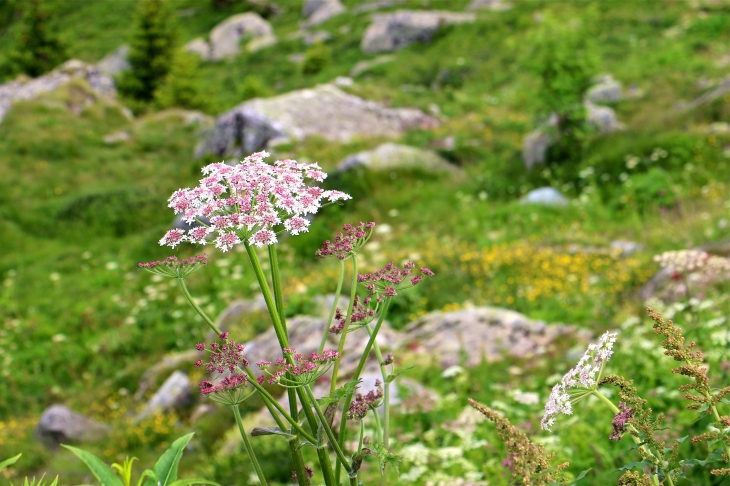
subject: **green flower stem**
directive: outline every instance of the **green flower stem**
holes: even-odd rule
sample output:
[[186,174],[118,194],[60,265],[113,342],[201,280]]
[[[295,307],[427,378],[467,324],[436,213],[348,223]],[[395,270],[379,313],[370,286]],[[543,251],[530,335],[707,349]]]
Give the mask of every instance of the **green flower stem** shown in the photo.
[[[620,410],[606,397],[600,393],[596,390],[592,390],[592,393],[603,401],[615,414],[619,414]],[[646,453],[651,456],[657,458],[649,449],[646,445],[641,443],[640,439],[632,434],[630,434],[632,439],[638,447],[639,446]],[[659,486],[658,476],[655,474],[651,476],[652,483],[656,486]],[[674,484],[668,474],[667,479],[670,485]],[[632,425],[628,424],[628,426],[636,432],[636,429]]]
[[348,462],[340,446],[335,438],[334,434],[312,392],[310,385],[305,385],[304,388],[311,402],[312,403],[323,428],[334,451],[348,473],[352,471],[351,465]]
[[[717,423],[718,429],[721,425],[720,416],[715,405],[710,405],[715,421]],[[723,446],[725,450],[727,457],[730,458],[730,446],[723,440]],[[704,393],[707,400],[707,403],[710,404],[712,403],[712,398],[708,391]]]
[[364,421],[361,420],[359,430],[360,428],[359,439],[358,448],[357,452],[359,453],[362,451],[364,438]]
[[[388,448],[389,426],[389,410],[390,394],[389,389],[390,385],[387,380],[388,376],[386,365],[385,366],[383,356],[376,341],[373,341],[373,349],[380,364],[381,373],[383,378],[384,396],[384,402],[383,400],[384,407],[383,432],[383,437],[382,441],[385,448]],[[372,330],[369,324],[366,327],[369,334],[372,336]]]
[[270,394],[268,391],[254,380],[249,380],[249,382],[260,394],[266,403],[269,403],[278,410],[285,419],[307,440],[313,443],[316,443],[316,439],[302,428],[283,408]]
[[235,418],[247,453],[255,470],[261,485],[267,486],[266,478],[259,464],[252,447],[247,435],[243,427],[242,421],[238,405],[232,406]]
[[322,354],[323,353],[327,338],[336,310],[339,298],[342,288],[344,280],[345,268],[345,260],[339,260],[340,272],[337,287],[335,292],[335,296],[330,312],[327,323],[324,329],[321,342],[319,347],[318,354]]
[[383,438],[382,431],[383,430],[381,421],[378,413],[376,409],[372,408],[374,419],[376,424],[376,428],[377,442],[383,442]]
[[[338,352],[340,357],[342,356],[344,350],[345,342],[347,337],[352,315],[357,287],[358,268],[357,263],[357,254],[352,254],[353,274],[353,278],[348,307],[345,323],[342,331],[338,348]],[[331,381],[330,392],[330,397],[333,397],[336,389],[338,372],[341,358],[338,358],[335,362]]]
[[[357,381],[365,365],[369,352],[372,347],[376,337],[387,313],[390,303],[390,298],[386,297],[382,307],[382,311],[379,318],[362,355],[352,379]],[[346,436],[346,414],[351,404],[353,393],[348,393],[345,397],[342,416],[339,433],[339,442],[340,448],[343,448]],[[341,471],[339,461],[336,465],[335,477],[338,485]]]
[[221,331],[209,317],[205,313],[194,301],[191,295],[186,286],[185,282],[183,278],[178,278],[178,282],[183,293],[186,298],[190,304],[216,334],[216,335],[220,335]]
[[[287,334],[287,330],[283,304],[283,294],[281,286],[281,280],[278,262],[278,257],[277,250],[275,245],[268,245],[268,251],[271,270],[271,274],[276,308],[279,315],[284,333]],[[298,408],[295,389],[287,389],[290,413],[294,420],[298,422]]]
[[274,328],[278,340],[280,344],[281,348],[289,347],[288,337],[284,329],[271,292],[255,250],[247,241],[243,241],[247,252],[266,303]]

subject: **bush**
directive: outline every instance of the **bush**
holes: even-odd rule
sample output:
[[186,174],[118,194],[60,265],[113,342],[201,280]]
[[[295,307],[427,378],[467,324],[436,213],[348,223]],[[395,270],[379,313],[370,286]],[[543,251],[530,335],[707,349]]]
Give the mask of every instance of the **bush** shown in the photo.
[[199,60],[197,56],[191,53],[179,52],[175,57],[168,74],[165,78],[163,84],[159,87],[155,93],[155,102],[161,108],[178,107],[190,109],[206,109],[207,103],[200,91],[199,76],[198,74]]
[[172,18],[166,3],[161,0],[141,0],[138,4],[135,14],[134,23],[134,31],[131,43],[129,56],[130,70],[124,72],[118,81],[118,89],[122,95],[141,102],[149,102],[153,100],[157,90],[164,82],[171,70],[175,54],[174,49],[176,36]]
[[261,78],[255,75],[247,75],[241,84],[238,89],[239,95],[242,101],[248,100],[253,98],[265,96],[271,92],[269,87],[265,84]]
[[[51,17],[50,13],[43,8],[42,0],[30,0],[24,5],[25,9],[19,34],[17,39],[15,48],[9,53],[7,70],[12,73],[21,72],[36,77],[41,75],[51,70],[61,63],[66,60],[66,50],[64,45],[56,36],[52,28],[48,25],[48,21]],[[3,11],[8,11],[8,7],[2,7]]]
[[312,75],[318,73],[332,61],[331,50],[330,48],[322,43],[316,43],[315,45],[305,52],[304,59],[302,65],[302,73],[306,75]]

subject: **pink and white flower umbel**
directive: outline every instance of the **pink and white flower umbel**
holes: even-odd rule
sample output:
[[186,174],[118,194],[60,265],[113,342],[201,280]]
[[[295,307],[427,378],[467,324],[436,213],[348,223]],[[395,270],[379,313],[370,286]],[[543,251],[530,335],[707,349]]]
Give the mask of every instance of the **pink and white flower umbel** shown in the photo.
[[333,202],[350,199],[350,195],[337,191],[327,191],[315,186],[307,185],[306,178],[321,183],[328,175],[316,164],[301,164],[291,160],[282,160],[269,164],[263,161],[269,154],[265,152],[258,152],[247,157],[240,163],[232,166],[221,162],[208,165],[202,169],[204,176],[198,187],[176,190],[169,199],[169,206],[177,214],[182,214],[182,220],[191,223],[209,220],[210,224],[187,230],[174,229],[167,232],[160,241],[160,245],[174,247],[183,241],[205,245],[209,235],[215,234],[215,246],[225,252],[242,242],[261,247],[277,243],[276,229],[283,225],[283,230],[295,235],[308,231],[309,223],[305,216],[316,213],[325,201]]
[[[603,373],[603,369],[613,353],[613,348],[617,334],[613,332],[605,332],[597,343],[591,343],[588,348],[575,367],[565,374],[561,381],[557,384],[553,388],[545,408],[545,413],[540,425],[543,430],[549,430],[554,425],[556,416],[561,414],[572,415],[572,402],[588,395],[595,388]],[[570,389],[579,389],[579,393],[570,393]]]

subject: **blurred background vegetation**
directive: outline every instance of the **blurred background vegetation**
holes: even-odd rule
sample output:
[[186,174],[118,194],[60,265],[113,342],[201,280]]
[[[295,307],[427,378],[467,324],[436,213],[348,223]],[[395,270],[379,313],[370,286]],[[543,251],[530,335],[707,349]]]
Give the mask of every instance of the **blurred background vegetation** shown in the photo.
[[[509,10],[478,10],[475,22],[442,27],[433,39],[392,53],[392,61],[369,68],[342,90],[392,107],[415,107],[440,117],[438,128],[409,130],[397,142],[434,151],[459,169],[457,176],[419,170],[333,172],[346,155],[380,146],[384,138],[359,138],[341,144],[314,137],[273,147],[274,157],[317,162],[331,174],[325,186],[351,193],[353,201],[321,211],[309,233],[280,243],[290,316],[313,311],[312,298],[334,291],[337,268],[332,262],[315,260],[314,250],[346,222],[375,221],[383,226],[364,255],[364,268],[411,257],[438,275],[398,301],[390,320],[397,330],[428,312],[489,305],[508,308],[546,322],[574,324],[596,333],[622,327],[615,367],[647,394],[655,410],[683,420],[691,434],[705,429],[683,407],[677,387],[684,381],[668,374],[670,364],[653,351],[639,291],[658,270],[651,257],[659,252],[729,241],[730,134],[727,126],[730,93],[690,109],[677,108],[723,82],[730,65],[730,5],[721,1],[512,0]],[[190,430],[198,433],[181,466],[189,477],[201,476],[227,484],[246,484],[250,473],[244,457],[219,453],[230,425],[226,414],[210,414],[192,423],[188,408],[133,423],[128,412],[144,403],[134,399],[141,375],[167,353],[188,350],[206,336],[201,320],[183,304],[174,282],[155,280],[137,271],[136,262],[164,258],[169,252],[156,243],[174,221],[165,201],[174,190],[196,184],[201,168],[218,157],[193,158],[200,128],[180,108],[215,116],[250,98],[271,97],[347,77],[357,63],[375,57],[361,52],[360,41],[373,15],[356,0],[341,0],[347,11],[316,27],[330,37],[308,46],[300,34],[303,1],[203,0],[0,0],[0,80],[7,83],[45,74],[72,57],[92,64],[127,43],[131,68],[117,76],[118,99],[74,107],[90,88],[76,81],[32,100],[14,102],[0,125],[0,319],[0,459],[24,452],[18,468],[4,473],[15,482],[22,474],[62,474],[60,485],[88,482],[82,465],[65,452],[45,449],[32,435],[41,411],[57,402],[113,427],[111,438],[91,447],[110,462],[134,454],[145,464],[174,439]],[[420,465],[458,477],[474,466],[493,485],[506,484],[503,448],[490,425],[480,425],[472,438],[489,444],[469,449],[460,435],[437,424],[458,418],[469,396],[498,408],[570,463],[573,474],[594,466],[585,484],[615,483],[616,468],[632,456],[626,445],[608,443],[610,416],[593,403],[553,434],[539,433],[537,423],[551,384],[574,363],[561,352],[529,360],[509,359],[463,371],[456,380],[425,364],[408,374],[444,397],[431,411],[396,415],[398,445],[422,444],[427,452],[406,457],[404,472]],[[705,292],[702,305],[665,303],[668,310],[705,349],[716,384],[729,384],[728,339],[716,334],[728,327],[728,282]],[[279,40],[275,45],[220,61],[204,61],[180,48],[232,15],[252,11],[267,19]],[[211,254],[211,265],[193,276],[190,286],[208,313],[218,314],[233,300],[255,296],[255,282],[242,252]],[[624,128],[604,136],[587,124],[583,96],[607,72],[633,94],[610,104]],[[526,134],[549,122],[549,133],[560,140],[549,148],[544,165],[528,170],[521,159]],[[283,440],[260,438],[267,469],[283,484],[290,478]],[[381,12],[403,9],[465,11],[468,0],[404,0],[386,5]],[[544,185],[559,189],[571,202],[565,206],[526,205],[519,198]],[[448,446],[462,447],[466,463],[446,460],[434,451]],[[267,329],[264,316],[253,316],[240,342]],[[612,241],[634,242],[637,250],[627,257],[609,249]],[[539,393],[540,404],[515,400],[515,391]],[[713,484],[699,466],[690,484]],[[200,248],[176,248],[179,256],[193,256]],[[104,137],[120,131],[129,136],[109,143]],[[256,411],[260,404],[251,399],[246,410]]]

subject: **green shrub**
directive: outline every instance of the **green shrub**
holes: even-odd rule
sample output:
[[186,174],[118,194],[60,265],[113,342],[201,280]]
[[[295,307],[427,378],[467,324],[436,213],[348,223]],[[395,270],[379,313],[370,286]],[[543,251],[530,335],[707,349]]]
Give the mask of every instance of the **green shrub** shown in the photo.
[[[28,0],[24,5],[24,13],[15,46],[8,54],[8,71],[15,73],[22,72],[30,76],[37,77],[51,70],[67,59],[66,48],[56,35],[54,29],[49,24],[52,15],[43,4],[43,0]],[[8,5],[1,8],[6,12],[10,11]]]
[[193,54],[179,51],[175,56],[169,72],[164,79],[163,84],[155,91],[155,102],[160,108],[178,107],[190,109],[207,109],[207,103],[200,90],[199,77],[199,57]]
[[270,88],[265,84],[261,78],[255,75],[247,75],[241,84],[238,89],[239,95],[242,101],[248,100],[253,98],[262,97],[270,94],[271,92]]
[[130,44],[129,61],[131,68],[123,73],[118,82],[118,89],[122,95],[140,102],[149,102],[153,100],[157,89],[161,86],[170,72],[172,67],[176,37],[175,28],[167,3],[162,0],[141,0],[138,4],[134,19],[134,30]]
[[318,73],[325,67],[332,62],[332,57],[331,48],[322,43],[317,43],[305,52],[301,68],[304,75],[313,75]]

